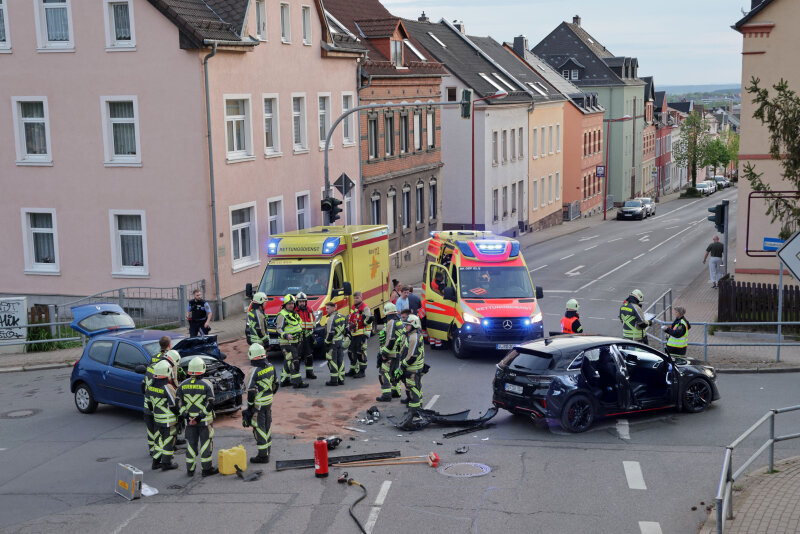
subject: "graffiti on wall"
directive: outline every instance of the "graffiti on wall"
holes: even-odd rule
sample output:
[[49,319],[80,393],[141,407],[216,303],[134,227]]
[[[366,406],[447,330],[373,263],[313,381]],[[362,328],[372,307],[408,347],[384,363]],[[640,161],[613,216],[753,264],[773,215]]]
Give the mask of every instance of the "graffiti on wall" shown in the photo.
[[26,329],[27,325],[26,316],[26,298],[7,298],[5,299],[0,299],[0,342],[5,341],[10,341],[25,340],[27,335]]

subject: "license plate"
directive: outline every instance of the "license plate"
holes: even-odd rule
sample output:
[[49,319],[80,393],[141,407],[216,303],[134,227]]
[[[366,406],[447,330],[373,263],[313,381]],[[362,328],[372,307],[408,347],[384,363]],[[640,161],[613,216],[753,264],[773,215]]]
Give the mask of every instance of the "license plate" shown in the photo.
[[497,344],[496,346],[496,350],[511,350],[514,348],[514,344]]
[[523,392],[523,387],[518,385],[506,383],[504,387],[505,387],[505,391],[506,391],[517,394],[522,394]]

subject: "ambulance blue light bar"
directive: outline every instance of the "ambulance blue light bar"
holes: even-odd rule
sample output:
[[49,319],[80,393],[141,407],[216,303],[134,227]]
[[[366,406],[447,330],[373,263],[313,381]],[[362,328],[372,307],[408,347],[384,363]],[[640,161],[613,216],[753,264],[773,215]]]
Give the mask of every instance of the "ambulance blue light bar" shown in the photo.
[[268,241],[267,248],[267,255],[277,255],[278,251],[279,243],[282,238],[273,238]]
[[506,250],[508,241],[485,240],[487,241],[478,241],[474,243],[476,247],[480,253],[490,255],[496,255],[503,254]]
[[330,237],[325,239],[322,252],[324,255],[331,254],[336,251],[339,246],[341,241],[341,237]]

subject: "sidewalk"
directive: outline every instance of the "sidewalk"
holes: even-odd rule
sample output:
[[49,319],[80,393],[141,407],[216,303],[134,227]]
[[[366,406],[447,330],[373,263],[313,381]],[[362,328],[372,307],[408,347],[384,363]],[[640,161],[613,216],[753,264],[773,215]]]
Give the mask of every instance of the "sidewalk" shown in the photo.
[[[736,487],[743,486],[743,491],[734,490],[733,498],[734,504],[734,519],[725,521],[725,534],[790,534],[800,531],[800,500],[796,497],[800,492],[800,457],[794,457],[775,463],[776,473],[767,474],[765,469],[754,469]],[[716,532],[716,511],[712,510],[707,521],[700,530],[701,534],[710,534]]]

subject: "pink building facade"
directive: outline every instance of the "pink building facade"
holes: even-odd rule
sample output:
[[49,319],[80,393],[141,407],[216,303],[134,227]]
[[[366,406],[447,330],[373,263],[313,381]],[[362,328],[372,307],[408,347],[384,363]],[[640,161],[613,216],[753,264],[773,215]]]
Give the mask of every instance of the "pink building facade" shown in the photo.
[[[0,222],[3,226],[0,294],[32,296],[31,302],[47,303],[126,286],[167,287],[205,279],[209,301],[219,295],[231,310],[239,309],[245,283],[258,281],[265,265],[265,243],[273,233],[322,223],[319,207],[323,186],[324,133],[344,108],[355,106],[359,45],[338,39],[328,31],[320,4],[290,0],[280,3],[258,1],[142,0],[87,2],[73,0],[4,3],[5,40],[0,40],[0,71],[0,100],[0,169],[5,191],[0,202]],[[331,176],[359,174],[357,123],[351,120],[348,129],[337,128],[330,153]],[[204,60],[213,51],[212,40],[217,42],[216,54],[207,58],[212,159],[209,165]],[[354,224],[359,198],[348,199]],[[212,230],[212,204],[216,215],[216,250]],[[219,287],[215,286],[214,254],[218,263]],[[212,166],[216,193],[212,199],[210,184]]]

